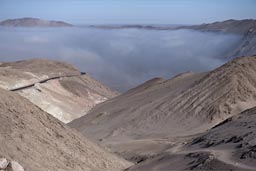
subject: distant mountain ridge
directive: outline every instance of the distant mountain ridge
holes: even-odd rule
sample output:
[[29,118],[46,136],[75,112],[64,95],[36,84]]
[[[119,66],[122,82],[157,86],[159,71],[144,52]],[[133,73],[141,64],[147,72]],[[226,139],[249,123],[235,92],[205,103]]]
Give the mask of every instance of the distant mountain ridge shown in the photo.
[[142,24],[128,24],[118,25],[112,24],[114,25],[110,24],[105,24],[107,25],[90,25],[89,27],[93,28],[104,29],[137,29],[154,30],[172,30],[178,28],[176,27],[180,27],[180,25],[159,25],[151,24],[153,25],[144,24],[146,25]]
[[229,20],[224,21],[220,22],[216,22],[207,24],[196,25],[190,26],[184,26],[178,27],[179,29],[182,28],[200,30],[202,31],[215,32],[230,33],[235,34],[246,35],[250,34],[251,35],[255,35],[256,33],[256,20],[252,19],[238,20],[231,19]]
[[216,22],[204,24],[192,25],[172,25],[142,24],[129,24],[117,25],[113,24],[105,25],[91,25],[88,27],[103,29],[136,29],[157,30],[170,30],[187,29],[191,29],[204,31],[215,32],[219,32],[228,33],[239,34],[243,35],[248,33],[251,34],[251,33],[256,34],[256,20],[252,19],[248,19],[240,20],[231,19],[229,20],[228,20]]
[[74,25],[61,21],[52,21],[44,20],[36,18],[32,18],[28,17],[26,18],[10,19],[0,22],[0,26],[13,27],[71,27]]
[[190,29],[207,32],[214,32],[228,34],[233,34],[242,36],[242,38],[238,44],[228,53],[224,56],[231,58],[237,57],[240,56],[246,56],[255,55],[256,53],[256,20],[252,19],[249,19],[245,20],[229,20],[221,22],[217,22],[208,24],[197,25],[193,26],[189,26],[179,27],[179,29]]
[[234,58],[240,56],[248,56],[255,55],[256,53],[256,20],[252,19],[238,20],[231,19],[225,21],[217,22],[206,24],[195,25],[189,26],[183,25],[185,26],[180,26],[158,25],[97,25],[89,26],[93,28],[104,29],[135,29],[156,30],[173,30],[186,29],[199,31],[204,32],[210,32],[228,34],[232,34],[236,35],[241,36],[241,38],[240,42],[235,45],[230,51],[223,55],[223,57],[230,58]]

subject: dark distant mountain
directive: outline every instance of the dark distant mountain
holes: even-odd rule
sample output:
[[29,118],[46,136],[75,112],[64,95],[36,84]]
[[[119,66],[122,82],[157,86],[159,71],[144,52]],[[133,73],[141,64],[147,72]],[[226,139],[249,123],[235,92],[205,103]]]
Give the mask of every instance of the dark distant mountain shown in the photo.
[[43,20],[35,18],[20,18],[18,19],[11,19],[5,20],[1,22],[0,21],[0,26],[15,27],[71,27],[74,25],[67,23],[66,23],[62,21],[51,21]]
[[90,25],[89,27],[97,28],[102,29],[137,29],[158,30],[169,30],[188,29],[192,29],[201,31],[216,32],[228,33],[244,35],[251,34],[256,34],[256,20],[251,19],[239,20],[230,19],[225,21],[211,23],[198,25],[190,25],[192,26],[184,25],[172,25],[168,24],[164,25],[154,25],[156,24],[148,25],[137,24],[135,25],[131,24],[117,25],[113,24],[105,25]]
[[208,24],[197,25],[193,26],[184,26],[176,28],[178,29],[190,29],[207,32],[214,32],[228,34],[232,34],[239,35],[242,37],[238,44],[231,51],[225,55],[226,57],[233,58],[239,56],[246,56],[255,55],[256,53],[256,20],[250,19],[246,19],[248,20],[229,20],[221,22],[217,22]]
[[230,19],[232,20],[228,20],[220,22],[216,22],[208,24],[197,25],[191,26],[186,26],[178,27],[179,29],[184,28],[189,29],[193,29],[202,31],[215,32],[230,33],[244,35],[256,35],[256,20],[251,19],[241,20],[236,20]]
[[90,25],[89,27],[93,28],[104,29],[108,30],[109,29],[136,29],[153,30],[173,30],[177,28],[178,27],[180,27],[180,25],[147,25],[137,24],[133,25],[135,24],[131,24],[117,25],[110,24],[108,25]]
[[217,33],[230,34],[239,35],[241,36],[241,40],[226,54],[224,54],[224,57],[229,58],[234,58],[240,56],[248,56],[255,55],[256,53],[256,20],[250,19],[240,20],[236,20],[230,19],[232,20],[221,21],[223,22],[217,22],[206,24],[188,26],[166,25],[93,25],[89,27],[91,27],[101,29],[135,29],[156,30],[177,30],[184,29],[195,30],[205,32],[213,32]]

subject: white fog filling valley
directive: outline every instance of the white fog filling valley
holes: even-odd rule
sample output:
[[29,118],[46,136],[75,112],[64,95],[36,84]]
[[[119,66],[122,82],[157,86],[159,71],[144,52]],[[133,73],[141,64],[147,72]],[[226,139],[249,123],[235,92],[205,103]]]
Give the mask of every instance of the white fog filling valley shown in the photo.
[[211,70],[225,63],[228,59],[223,57],[241,38],[240,36],[223,34],[202,32],[190,30],[168,30],[164,31],[154,30],[132,29],[126,29],[108,30],[82,27],[66,28],[10,28],[0,27],[0,60],[1,62],[35,58],[45,58],[69,62],[77,66],[80,70],[88,73],[105,84],[113,89],[123,92],[148,80],[154,77],[163,77],[168,79],[177,74],[188,71],[199,72]]

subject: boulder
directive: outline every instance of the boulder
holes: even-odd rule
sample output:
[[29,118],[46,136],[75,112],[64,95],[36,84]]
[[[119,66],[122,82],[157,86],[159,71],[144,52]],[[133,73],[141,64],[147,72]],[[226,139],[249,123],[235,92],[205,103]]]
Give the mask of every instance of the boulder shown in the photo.
[[25,171],[23,167],[17,162],[15,161],[11,161],[10,165],[11,171]]
[[7,159],[5,158],[0,158],[0,170],[2,170],[6,169],[9,163]]

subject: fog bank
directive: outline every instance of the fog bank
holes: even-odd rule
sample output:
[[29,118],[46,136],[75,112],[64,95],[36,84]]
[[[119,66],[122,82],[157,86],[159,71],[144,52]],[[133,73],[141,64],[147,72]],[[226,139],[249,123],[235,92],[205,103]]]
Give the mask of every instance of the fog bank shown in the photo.
[[105,30],[88,28],[5,28],[0,28],[0,61],[12,61],[33,58],[45,58],[66,61],[72,63],[82,71],[87,72],[97,79],[114,89],[121,91],[125,91],[153,77],[159,77],[170,78],[175,75],[182,72],[191,71],[197,72],[206,71],[217,67],[227,61],[223,58],[241,38],[237,36],[212,33],[205,33],[189,30],[164,31],[150,30],[127,29],[115,30]]

